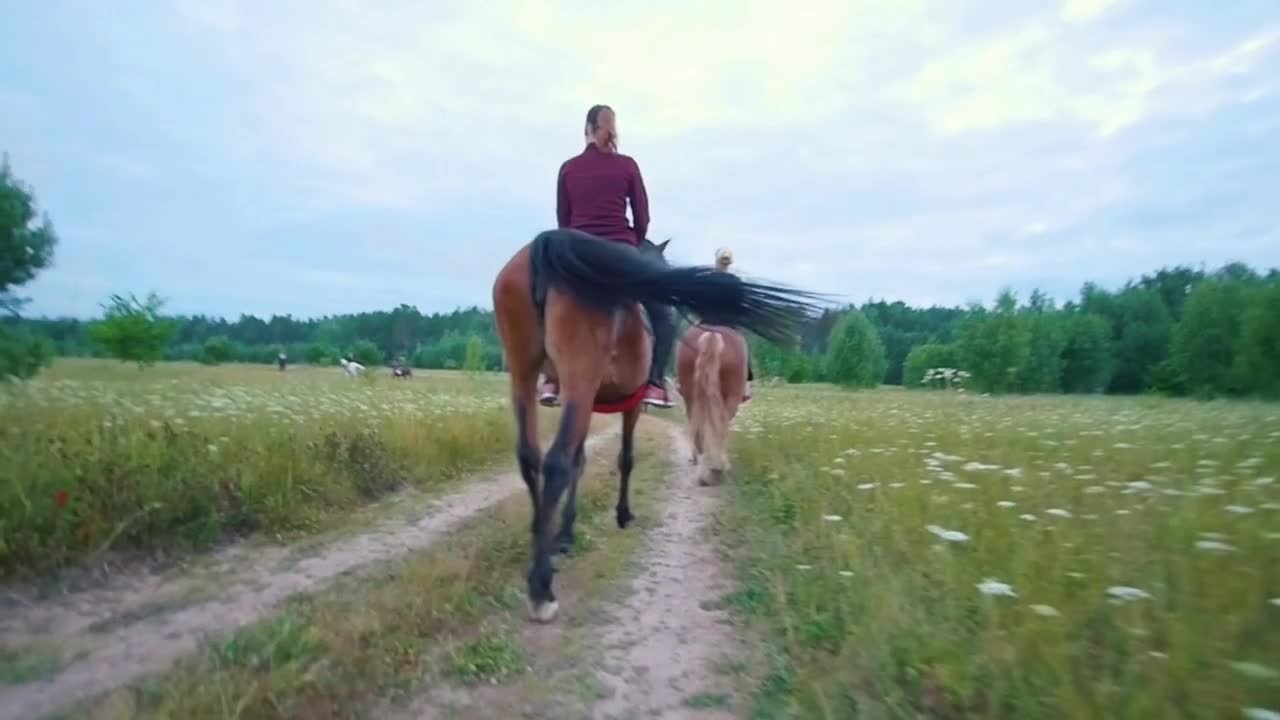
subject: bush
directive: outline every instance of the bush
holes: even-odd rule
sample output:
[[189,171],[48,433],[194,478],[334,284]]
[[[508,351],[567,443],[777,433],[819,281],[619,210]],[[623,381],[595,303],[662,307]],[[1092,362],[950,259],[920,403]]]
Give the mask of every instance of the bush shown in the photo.
[[12,331],[0,325],[0,381],[25,380],[33,377],[42,369],[50,365],[54,355],[54,347],[52,342],[43,336],[30,334],[20,331]]
[[908,353],[904,362],[903,381],[905,388],[917,388],[924,387],[924,380],[928,370],[938,368],[955,368],[959,367],[957,349],[952,345],[936,343],[927,343],[915,347]]
[[207,339],[201,349],[199,361],[208,365],[215,365],[235,360],[238,353],[234,344],[224,336],[217,336]]
[[884,349],[876,329],[860,311],[850,310],[833,328],[828,340],[826,367],[827,379],[831,382],[848,387],[876,387],[882,382],[887,368],[887,360]]
[[136,362],[140,368],[156,363],[164,358],[166,350],[177,329],[177,322],[160,317],[160,309],[164,301],[151,292],[144,302],[131,295],[127,298],[114,294],[104,309],[104,319],[93,324],[90,329],[90,338],[110,356],[124,362]]
[[383,354],[373,342],[366,340],[362,340],[355,343],[348,355],[349,358],[366,367],[375,367],[383,364]]
[[303,357],[305,362],[312,365],[329,366],[337,364],[339,355],[338,350],[330,345],[316,343],[308,346],[304,352]]

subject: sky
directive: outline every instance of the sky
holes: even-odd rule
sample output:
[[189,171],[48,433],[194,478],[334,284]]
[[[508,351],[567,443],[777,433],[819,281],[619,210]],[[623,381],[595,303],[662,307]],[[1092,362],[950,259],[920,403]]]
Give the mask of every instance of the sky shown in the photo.
[[850,303],[878,297],[921,305],[992,301],[1001,287],[1071,299],[1086,279],[1109,286],[1173,264],[1280,266],[1280,216],[1272,205],[1280,174],[1280,5],[1273,0],[1066,0],[845,0],[837,2],[559,2],[416,0],[198,0],[102,3],[50,0],[7,8],[0,32],[0,148],[52,219],[60,237],[53,266],[24,288],[28,315],[94,316],[111,293],[160,293],[173,313],[319,315],[414,305],[426,312],[489,304],[493,277],[514,251],[555,222],[555,177],[561,162],[582,150],[585,110],[599,102],[616,109],[621,151],[637,160],[650,195],[652,240],[673,238],[667,254],[674,263],[711,264],[716,247],[732,247],[740,274],[834,295]]

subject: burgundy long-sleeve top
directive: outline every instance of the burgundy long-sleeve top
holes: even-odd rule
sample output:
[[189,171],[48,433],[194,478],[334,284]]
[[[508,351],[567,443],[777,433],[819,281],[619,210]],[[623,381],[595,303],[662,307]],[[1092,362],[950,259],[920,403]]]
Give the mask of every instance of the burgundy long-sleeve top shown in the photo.
[[[638,165],[631,157],[615,152],[604,152],[593,144],[588,144],[582,153],[564,162],[560,168],[557,189],[557,217],[559,227],[575,229],[608,239],[638,245],[640,240],[646,237],[649,218],[647,195]],[[625,208],[629,200],[634,227],[628,225]]]

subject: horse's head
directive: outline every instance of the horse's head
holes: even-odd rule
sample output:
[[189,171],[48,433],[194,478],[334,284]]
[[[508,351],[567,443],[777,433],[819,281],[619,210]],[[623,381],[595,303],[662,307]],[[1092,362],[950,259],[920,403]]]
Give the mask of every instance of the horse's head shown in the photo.
[[668,264],[665,257],[665,251],[672,238],[665,239],[661,244],[656,244],[646,238],[641,241],[639,248],[641,255],[647,257],[655,259],[664,265]]

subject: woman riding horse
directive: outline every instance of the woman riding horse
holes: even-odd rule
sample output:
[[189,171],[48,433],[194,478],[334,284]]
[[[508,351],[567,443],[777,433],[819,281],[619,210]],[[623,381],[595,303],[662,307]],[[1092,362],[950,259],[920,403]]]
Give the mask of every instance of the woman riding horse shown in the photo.
[[[603,240],[637,246],[645,239],[649,221],[647,194],[638,165],[634,159],[618,152],[615,114],[608,105],[595,105],[587,112],[585,132],[588,141],[584,150],[561,165],[557,185],[557,227],[574,229],[595,235]],[[675,325],[671,309],[662,303],[644,303],[654,334],[653,352],[648,385],[643,400],[647,404],[662,408],[673,407],[665,376],[675,337]],[[557,381],[548,377],[542,388],[539,401],[546,406],[558,405],[559,385]],[[628,224],[625,210],[629,200],[634,226]]]
[[[731,250],[726,247],[722,247],[716,250],[715,259],[715,269],[722,272],[729,272],[729,269],[733,262],[733,255]],[[750,401],[752,397],[751,383],[753,379],[753,373],[750,352],[747,355],[747,379],[745,385],[742,402],[745,403]]]

